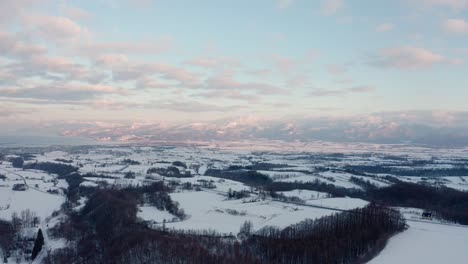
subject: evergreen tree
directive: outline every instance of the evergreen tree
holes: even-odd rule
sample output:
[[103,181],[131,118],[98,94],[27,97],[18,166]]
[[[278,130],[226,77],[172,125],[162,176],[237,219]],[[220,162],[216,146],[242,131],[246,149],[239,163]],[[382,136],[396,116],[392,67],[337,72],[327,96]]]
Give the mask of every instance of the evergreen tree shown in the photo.
[[35,241],[34,247],[32,253],[32,260],[34,260],[40,252],[41,251],[44,244],[44,239],[41,228],[39,229],[37,237]]

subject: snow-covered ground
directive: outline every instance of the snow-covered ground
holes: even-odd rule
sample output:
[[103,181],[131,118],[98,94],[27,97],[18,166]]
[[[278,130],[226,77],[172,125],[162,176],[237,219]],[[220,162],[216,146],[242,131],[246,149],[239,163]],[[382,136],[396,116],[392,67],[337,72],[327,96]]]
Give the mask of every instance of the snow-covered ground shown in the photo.
[[153,221],[157,223],[160,223],[171,221],[175,218],[174,215],[173,215],[166,211],[162,211],[157,209],[156,207],[150,206],[140,206],[138,209],[137,217],[147,221]]
[[60,195],[51,194],[42,192],[31,188],[26,191],[14,191],[9,187],[0,187],[0,219],[11,220],[13,212],[19,213],[24,210],[29,209],[37,214],[42,219],[44,219],[52,214],[53,211],[60,209],[61,204],[65,201],[64,197]]
[[165,225],[170,228],[195,230],[210,229],[223,233],[228,233],[237,234],[242,223],[246,221],[251,221],[255,230],[267,226],[271,226],[284,227],[301,221],[307,218],[317,218],[334,213],[334,211],[272,201],[244,202],[241,200],[226,200],[226,196],[215,193],[205,192],[181,192],[171,194],[172,199],[180,203],[180,205],[185,211],[188,216],[186,220]]
[[468,227],[460,226],[450,226],[431,223],[415,222],[409,221],[409,229],[391,238],[383,251],[375,258],[368,263],[371,264],[391,264],[395,263],[404,264],[414,264],[418,263],[429,264],[452,263],[468,263]]
[[[166,227],[178,229],[211,229],[223,233],[237,234],[241,225],[246,221],[251,221],[255,230],[268,226],[286,227],[308,218],[317,218],[335,213],[337,211],[318,207],[347,210],[367,205],[367,201],[350,198],[330,198],[328,193],[297,189],[281,193],[289,197],[298,197],[305,201],[305,205],[275,201],[268,197],[264,200],[258,197],[259,191],[240,182],[204,175],[208,169],[227,169],[232,165],[244,167],[260,163],[282,166],[265,166],[257,172],[266,175],[276,182],[311,182],[316,181],[340,187],[362,189],[359,185],[351,181],[351,177],[360,178],[381,188],[393,184],[384,177],[392,176],[404,181],[441,185],[462,190],[468,190],[468,175],[436,177],[400,176],[385,174],[363,175],[346,169],[347,165],[382,165],[405,169],[445,169],[467,167],[468,153],[467,149],[435,149],[405,145],[342,144],[332,145],[325,142],[302,143],[286,152],[270,142],[265,151],[259,151],[250,145],[246,148],[240,148],[234,144],[224,145],[208,144],[201,146],[190,145],[168,146],[112,146],[67,148],[36,151],[26,163],[49,162],[68,164],[78,167],[81,174],[95,174],[86,176],[81,186],[94,187],[103,186],[102,181],[112,187],[139,186],[160,180],[179,183],[176,191],[170,195],[188,215],[183,221],[174,221],[174,215],[150,206],[139,206],[138,215],[140,219],[152,222],[157,225],[166,220]],[[408,230],[391,239],[387,247],[372,263],[450,263],[468,263],[468,257],[463,249],[468,247],[468,228],[410,221]],[[18,156],[10,154],[0,164],[0,174],[5,175],[6,179],[0,179],[0,218],[9,220],[13,212],[19,213],[25,209],[30,209],[44,220],[65,201],[63,190],[67,188],[67,182],[55,175],[39,171],[13,168],[8,158]],[[196,177],[184,178],[167,178],[155,173],[146,173],[151,168],[168,168],[177,160],[187,165],[187,169],[182,166],[177,166],[183,175],[187,170]],[[244,191],[251,191],[251,198],[228,200],[226,194],[230,191]],[[407,208],[402,211],[408,219],[418,218],[422,210]],[[26,191],[13,191],[12,186],[26,182],[29,187]],[[50,246],[56,248],[63,246],[64,241],[48,239]],[[413,160],[427,163],[415,168],[408,165]],[[81,197],[80,204],[73,209],[79,211],[87,200]],[[183,190],[187,182],[196,187],[191,190]],[[135,179],[124,178],[130,171]],[[56,219],[52,218],[47,223],[52,226]],[[46,193],[52,190],[59,194]],[[100,174],[107,176],[103,179]]]
[[326,198],[330,196],[328,193],[315,191],[305,190],[296,189],[296,190],[289,191],[283,192],[278,192],[288,197],[297,197],[305,201],[309,200],[313,200],[317,199]]

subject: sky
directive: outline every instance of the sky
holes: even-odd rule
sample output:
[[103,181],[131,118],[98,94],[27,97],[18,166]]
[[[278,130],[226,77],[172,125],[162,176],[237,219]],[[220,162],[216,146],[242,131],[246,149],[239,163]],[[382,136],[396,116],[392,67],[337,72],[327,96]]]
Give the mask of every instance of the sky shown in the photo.
[[113,1],[109,0],[80,1],[40,0],[1,0],[0,8],[0,125],[11,127],[26,123],[44,124],[56,122],[114,122],[118,121],[180,123],[207,122],[245,116],[269,119],[368,117],[376,113],[413,113],[418,110],[432,113],[433,119],[445,122],[456,114],[468,112],[468,0],[240,0],[234,1],[202,0],[198,1],[162,0]]

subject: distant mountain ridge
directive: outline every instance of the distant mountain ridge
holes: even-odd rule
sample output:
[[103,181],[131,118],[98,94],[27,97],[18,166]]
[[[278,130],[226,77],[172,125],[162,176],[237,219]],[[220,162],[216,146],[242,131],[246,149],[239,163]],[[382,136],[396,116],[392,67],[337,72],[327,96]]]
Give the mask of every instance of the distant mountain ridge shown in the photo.
[[305,141],[319,140],[337,142],[393,143],[404,143],[423,144],[437,146],[468,146],[468,124],[456,122],[449,124],[442,122],[426,122],[417,121],[395,116],[381,116],[375,115],[366,119],[340,119],[320,118],[300,119],[283,121],[275,120],[247,119],[243,118],[208,122],[201,122],[178,125],[170,125],[159,123],[105,123],[99,122],[75,123],[72,128],[60,130],[63,136],[76,136],[85,137],[100,141],[129,142],[174,141],[227,141],[260,139],[264,140]]

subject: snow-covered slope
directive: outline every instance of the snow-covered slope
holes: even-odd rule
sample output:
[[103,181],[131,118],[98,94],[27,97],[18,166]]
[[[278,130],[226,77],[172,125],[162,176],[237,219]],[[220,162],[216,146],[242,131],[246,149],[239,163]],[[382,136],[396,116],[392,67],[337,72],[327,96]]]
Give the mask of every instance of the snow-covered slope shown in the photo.
[[389,242],[383,251],[375,258],[368,263],[370,264],[415,264],[420,263],[427,264],[456,263],[468,263],[468,227],[444,225],[440,224],[419,222],[415,222],[409,221],[409,229],[404,232],[397,235],[389,240]]

